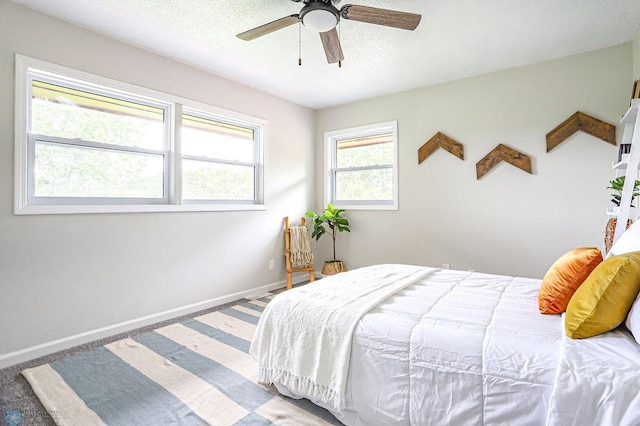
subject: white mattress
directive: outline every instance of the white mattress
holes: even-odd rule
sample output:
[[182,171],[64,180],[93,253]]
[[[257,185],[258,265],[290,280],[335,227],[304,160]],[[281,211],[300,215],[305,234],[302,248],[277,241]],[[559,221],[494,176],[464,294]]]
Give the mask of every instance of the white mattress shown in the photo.
[[[491,425],[506,424],[545,425],[560,352],[563,330],[561,316],[539,315],[537,297],[540,281],[536,280],[458,271],[442,270],[397,293],[373,309],[359,321],[353,337],[351,359],[346,391],[346,409],[333,414],[346,425]],[[276,383],[281,393],[294,397],[288,389]]]

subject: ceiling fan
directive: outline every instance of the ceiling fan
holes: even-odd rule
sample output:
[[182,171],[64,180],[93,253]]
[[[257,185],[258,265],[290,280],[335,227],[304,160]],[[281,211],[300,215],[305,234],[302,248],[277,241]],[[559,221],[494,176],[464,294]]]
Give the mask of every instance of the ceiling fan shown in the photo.
[[409,30],[415,30],[421,19],[421,15],[393,10],[347,4],[337,10],[336,6],[341,0],[291,0],[295,2],[305,2],[299,13],[287,16],[238,34],[237,37],[243,40],[249,41],[300,22],[311,29],[319,32],[326,56],[329,63],[341,62],[344,58],[336,26],[343,19],[357,21]]

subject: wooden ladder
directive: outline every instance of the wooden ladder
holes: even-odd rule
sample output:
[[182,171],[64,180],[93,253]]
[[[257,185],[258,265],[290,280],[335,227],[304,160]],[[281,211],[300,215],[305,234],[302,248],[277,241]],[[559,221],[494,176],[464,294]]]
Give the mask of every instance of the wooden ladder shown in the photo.
[[[313,263],[303,266],[294,267],[291,263],[291,233],[290,229],[289,218],[285,216],[285,247],[286,269],[286,280],[287,290],[292,288],[292,273],[299,272],[309,272],[309,281],[313,282],[315,278],[314,274],[314,270]],[[306,222],[304,216],[301,219],[301,226],[306,226]]]

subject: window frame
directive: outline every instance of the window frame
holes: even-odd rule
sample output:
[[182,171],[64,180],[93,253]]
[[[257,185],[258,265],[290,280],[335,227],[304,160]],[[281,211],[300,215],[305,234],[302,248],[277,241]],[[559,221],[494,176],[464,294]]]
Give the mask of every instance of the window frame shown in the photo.
[[[325,171],[324,200],[325,205],[331,203],[338,207],[353,210],[398,210],[398,151],[397,120],[330,131],[324,133],[325,147]],[[353,171],[379,169],[392,168],[392,200],[342,200],[336,199],[336,173],[342,171]],[[393,160],[392,164],[372,166],[337,168],[337,144],[340,140],[379,135],[391,134],[393,146]]]
[[[267,210],[267,161],[269,124],[266,120],[211,105],[58,65],[22,55],[15,54],[15,102],[14,215],[45,214],[163,212]],[[124,99],[149,102],[155,106],[166,105],[165,116],[164,151],[144,148],[132,148],[124,146],[31,134],[30,124],[32,75],[50,77],[57,81],[70,82],[70,86],[77,82],[82,90],[95,89],[95,93],[102,94],[101,89],[106,88],[108,94],[116,94]],[[116,151],[156,154],[162,153],[165,171],[163,179],[164,190],[163,199],[156,198],[40,197],[33,198],[34,188],[29,187],[34,180],[34,152],[36,141],[71,144],[91,148],[111,148]],[[200,111],[211,116],[220,117],[223,121],[248,125],[256,131],[254,152],[256,163],[255,193],[253,200],[205,200],[198,202],[182,199],[182,184],[181,123],[183,109]]]
[[[253,130],[253,158],[252,162],[248,162],[218,159],[202,156],[192,155],[181,153],[181,158],[193,161],[199,161],[216,164],[222,164],[253,167],[254,171],[253,188],[254,186],[254,200],[259,199],[263,196],[262,191],[263,171],[263,165],[260,160],[262,156],[261,147],[261,138],[262,128],[254,123],[226,116],[204,109],[200,109],[185,105],[182,109],[181,117],[185,114],[223,123],[242,127]],[[250,200],[215,200],[220,204],[232,204],[234,203],[247,205],[254,202]],[[181,198],[184,204],[207,204],[212,200],[185,199]]]

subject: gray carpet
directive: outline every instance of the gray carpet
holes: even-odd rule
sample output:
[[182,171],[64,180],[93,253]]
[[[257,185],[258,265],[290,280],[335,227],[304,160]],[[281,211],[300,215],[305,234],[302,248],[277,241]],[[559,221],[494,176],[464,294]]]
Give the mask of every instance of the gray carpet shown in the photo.
[[49,363],[66,357],[70,355],[96,348],[115,341],[145,333],[164,326],[185,321],[197,316],[227,308],[244,300],[240,300],[185,316],[165,321],[83,345],[0,370],[0,413],[6,424],[10,424],[7,412],[19,410],[22,421],[19,425],[55,425],[54,421],[44,408],[26,380],[21,374],[22,370]]

